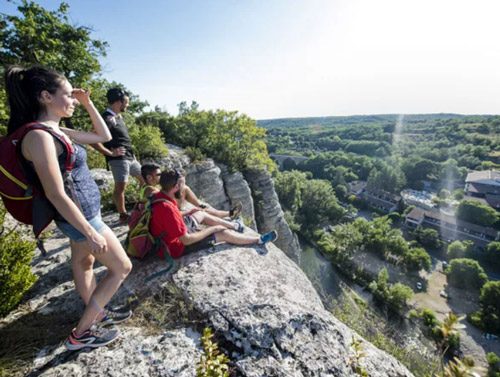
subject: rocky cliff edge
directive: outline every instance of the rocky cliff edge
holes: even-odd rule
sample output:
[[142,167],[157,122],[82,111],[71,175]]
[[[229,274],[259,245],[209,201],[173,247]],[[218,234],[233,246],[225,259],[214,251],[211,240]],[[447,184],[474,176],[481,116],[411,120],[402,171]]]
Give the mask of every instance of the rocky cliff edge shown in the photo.
[[[67,240],[56,231],[46,243],[48,256],[37,255],[33,262],[33,270],[40,278],[22,306],[0,322],[1,335],[12,337],[12,346],[23,347],[19,334],[29,328],[53,334],[44,346],[36,349],[27,371],[28,376],[195,376],[195,369],[201,355],[200,334],[203,327],[208,326],[214,329],[220,345],[231,360],[233,376],[356,376],[353,366],[357,363],[367,371],[369,376],[411,376],[410,372],[395,359],[362,339],[325,310],[313,286],[297,265],[279,249],[271,244],[264,247],[235,247],[223,245],[179,259],[173,271],[165,273],[165,264],[153,255],[142,261],[134,261],[133,271],[117,294],[113,304],[130,304],[137,314],[128,322],[120,326],[122,334],[121,339],[107,347],[88,351],[70,352],[64,349],[62,342],[83,308],[72,282],[69,262],[70,252]],[[104,219],[123,241],[127,230],[117,224],[115,215],[107,215]],[[357,358],[353,344],[354,339],[361,339],[364,356]],[[100,277],[104,272],[101,266],[95,271]]]

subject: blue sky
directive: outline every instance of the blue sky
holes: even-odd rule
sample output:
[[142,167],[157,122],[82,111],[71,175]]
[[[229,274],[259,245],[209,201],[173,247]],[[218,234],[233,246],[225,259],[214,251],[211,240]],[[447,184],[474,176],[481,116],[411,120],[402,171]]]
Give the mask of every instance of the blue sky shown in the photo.
[[[423,0],[417,1],[403,0],[217,1],[126,1],[68,0],[72,22],[93,27],[95,37],[108,41],[110,45],[108,56],[103,59],[104,78],[121,82],[152,104],[176,114],[178,102],[196,100],[203,108],[237,110],[257,119],[284,117],[385,113],[420,113],[443,112],[500,114],[500,24],[497,20],[500,8],[497,0]],[[46,0],[38,2],[51,10],[58,6],[59,1]],[[0,11],[13,11],[14,5],[3,2]]]

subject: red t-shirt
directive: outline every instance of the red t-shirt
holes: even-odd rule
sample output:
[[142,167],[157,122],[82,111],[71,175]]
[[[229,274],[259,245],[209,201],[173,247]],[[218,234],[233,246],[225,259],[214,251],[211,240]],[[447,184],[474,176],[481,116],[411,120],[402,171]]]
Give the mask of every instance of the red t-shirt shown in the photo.
[[171,198],[162,192],[159,192],[153,195],[153,200],[160,199],[165,199],[168,201],[154,204],[150,223],[150,231],[153,236],[157,237],[164,233],[163,240],[169,248],[170,254],[173,258],[178,258],[184,253],[184,246],[179,238],[187,233],[187,229],[185,225],[180,211],[175,200]]

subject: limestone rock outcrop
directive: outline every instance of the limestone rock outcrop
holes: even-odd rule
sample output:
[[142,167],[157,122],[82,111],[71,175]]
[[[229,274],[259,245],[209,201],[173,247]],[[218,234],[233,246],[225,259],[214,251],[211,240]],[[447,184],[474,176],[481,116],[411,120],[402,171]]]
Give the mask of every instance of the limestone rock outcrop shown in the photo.
[[223,210],[227,210],[230,208],[230,204],[224,189],[224,183],[221,177],[221,169],[211,160],[206,160],[200,163],[190,164],[185,168],[186,172],[186,182],[191,188],[202,200],[207,202],[215,208]]
[[257,226],[255,220],[254,202],[250,188],[248,183],[241,172],[231,172],[223,165],[219,164],[221,171],[221,177],[223,181],[226,194],[233,205],[239,202],[242,202],[242,210],[241,215],[245,220],[245,224],[254,230],[257,230]]
[[301,251],[297,236],[291,230],[285,219],[278,197],[276,193],[271,175],[266,171],[256,169],[245,171],[245,177],[252,191],[256,215],[256,221],[259,232],[263,233],[275,229],[279,235],[276,245],[288,255],[295,262],[299,261]]
[[[120,302],[132,296],[140,302],[160,291],[164,286],[173,284],[187,302],[194,307],[206,326],[212,327],[218,336],[222,348],[228,355],[237,376],[354,376],[353,363],[358,363],[372,376],[413,376],[410,372],[394,358],[365,341],[325,310],[319,296],[303,272],[278,248],[271,244],[264,247],[236,247],[224,245],[186,256],[178,261],[174,271],[162,274],[165,264],[153,256],[141,261],[134,261],[133,271],[121,288],[115,300]],[[121,324],[122,338],[112,345],[102,349],[73,353],[65,350],[58,339],[37,352],[29,375],[36,376],[193,376],[202,351],[200,345],[200,332],[190,327],[164,330],[163,334],[147,335],[142,327]],[[83,308],[72,282],[69,262],[70,254],[67,241],[56,230],[47,245],[48,257],[35,256],[33,269],[41,277],[22,309],[11,314],[0,323],[0,334],[4,326],[13,326],[24,317],[50,316],[54,321],[71,318],[74,322]],[[117,224],[116,215],[108,215],[103,218],[123,241],[127,229]],[[353,339],[361,339],[364,356],[356,361]],[[104,273],[102,266],[96,270],[98,276]]]

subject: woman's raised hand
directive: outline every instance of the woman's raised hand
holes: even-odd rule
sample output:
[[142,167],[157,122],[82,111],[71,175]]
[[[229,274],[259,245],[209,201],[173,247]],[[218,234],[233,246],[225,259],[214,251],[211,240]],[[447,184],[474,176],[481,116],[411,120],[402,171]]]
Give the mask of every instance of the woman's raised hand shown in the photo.
[[75,88],[72,93],[73,95],[78,101],[81,104],[85,107],[91,103],[90,96],[90,90],[86,90],[79,88]]

